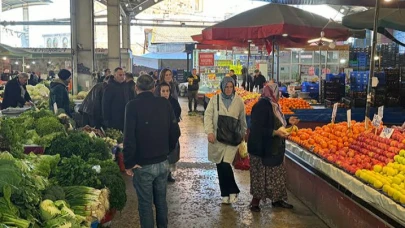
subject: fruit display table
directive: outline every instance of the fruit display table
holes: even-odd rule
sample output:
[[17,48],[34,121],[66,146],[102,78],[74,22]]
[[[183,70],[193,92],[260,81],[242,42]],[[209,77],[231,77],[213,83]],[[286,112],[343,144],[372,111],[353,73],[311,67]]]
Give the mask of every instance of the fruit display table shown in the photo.
[[394,201],[381,192],[367,185],[352,175],[327,162],[321,158],[292,142],[287,139],[286,146],[286,165],[288,177],[288,188],[331,227],[405,227],[405,207]]

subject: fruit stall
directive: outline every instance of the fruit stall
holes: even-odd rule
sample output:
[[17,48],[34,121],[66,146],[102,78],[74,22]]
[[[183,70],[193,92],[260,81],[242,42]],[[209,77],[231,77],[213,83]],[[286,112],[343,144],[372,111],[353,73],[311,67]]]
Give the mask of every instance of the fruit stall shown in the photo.
[[[38,227],[95,227],[99,224],[108,224],[116,212],[122,210],[126,203],[125,183],[121,173],[122,168],[117,163],[120,154],[112,153],[117,151],[117,145],[122,142],[122,132],[110,128],[104,132],[88,127],[73,129],[69,117],[64,114],[56,115],[44,108],[38,111],[27,111],[16,117],[11,118],[5,117],[0,118],[0,227],[15,227],[19,228]],[[41,150],[32,150],[32,148],[41,148]]]
[[364,122],[351,121],[325,125],[314,129],[301,129],[291,133],[286,143],[286,162],[288,185],[289,190],[309,207],[331,227],[405,227],[405,133],[401,127],[395,127],[389,128],[381,126],[375,127],[369,121],[367,130]]

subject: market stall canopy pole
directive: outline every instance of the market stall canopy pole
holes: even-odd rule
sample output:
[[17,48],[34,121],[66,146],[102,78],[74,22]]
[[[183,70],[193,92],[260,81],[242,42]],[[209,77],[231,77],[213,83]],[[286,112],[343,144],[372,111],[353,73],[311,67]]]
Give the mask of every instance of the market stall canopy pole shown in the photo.
[[[296,43],[301,43],[305,44],[309,39],[316,38],[321,31],[324,31],[327,37],[337,41],[344,41],[356,34],[346,27],[335,22],[329,22],[329,20],[321,16],[291,6],[279,4],[269,4],[249,10],[234,16],[224,21],[202,30],[203,40],[259,40],[268,39],[273,36],[283,44],[292,40]],[[363,38],[365,33],[363,31]],[[328,25],[325,29],[325,25]]]
[[379,25],[380,5],[381,1],[380,0],[376,0],[376,5],[375,10],[373,31],[372,47],[370,61],[370,70],[368,79],[367,94],[366,110],[365,115],[365,120],[367,124],[367,119],[369,116],[370,112],[371,100],[371,96],[372,78],[374,75],[375,62],[374,58],[376,50],[377,40],[377,32],[376,32]]

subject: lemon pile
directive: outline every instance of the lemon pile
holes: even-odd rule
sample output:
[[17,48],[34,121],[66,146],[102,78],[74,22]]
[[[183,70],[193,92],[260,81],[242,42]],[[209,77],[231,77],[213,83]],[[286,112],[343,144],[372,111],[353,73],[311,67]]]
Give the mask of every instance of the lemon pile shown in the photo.
[[377,189],[382,189],[388,196],[401,203],[401,204],[405,204],[405,165],[397,162],[389,163],[383,167],[380,165],[374,165],[373,170],[369,170],[363,169],[364,170],[359,170],[354,174],[364,181],[372,185]]

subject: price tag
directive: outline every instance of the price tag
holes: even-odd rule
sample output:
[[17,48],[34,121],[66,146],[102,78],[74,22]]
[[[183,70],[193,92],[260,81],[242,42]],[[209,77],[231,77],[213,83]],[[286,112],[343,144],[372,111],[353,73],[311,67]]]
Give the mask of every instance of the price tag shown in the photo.
[[378,117],[379,115],[382,119],[383,118],[384,110],[384,106],[382,106],[378,108]]
[[348,128],[352,127],[351,126],[351,109],[350,109],[348,110],[347,111],[347,120]]
[[394,129],[386,127],[384,127],[382,133],[381,131],[380,137],[390,139],[394,131]]
[[335,121],[336,115],[337,113],[338,103],[335,103],[333,107],[332,116],[332,123],[336,122]]
[[380,116],[376,115],[375,114],[372,122],[372,125],[377,128],[381,125],[382,121],[382,118]]

